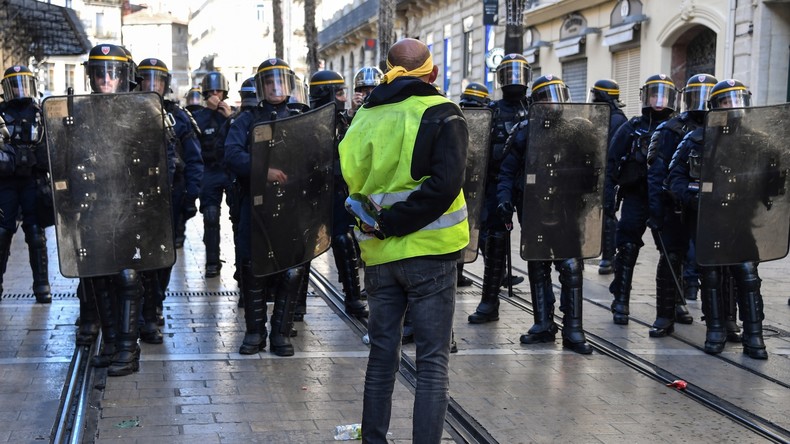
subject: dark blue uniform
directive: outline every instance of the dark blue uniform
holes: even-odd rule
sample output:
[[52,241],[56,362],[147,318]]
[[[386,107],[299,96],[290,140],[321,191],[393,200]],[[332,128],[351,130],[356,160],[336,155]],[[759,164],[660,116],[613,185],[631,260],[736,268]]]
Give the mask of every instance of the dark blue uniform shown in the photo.
[[243,112],[232,122],[224,142],[224,161],[231,173],[235,175],[240,184],[237,258],[241,261],[242,273],[242,291],[244,299],[246,331],[244,341],[239,350],[240,354],[253,354],[264,348],[267,334],[266,323],[267,311],[264,293],[267,288],[274,292],[274,308],[271,322],[270,349],[273,353],[283,356],[292,356],[294,352],[289,338],[292,327],[297,296],[306,276],[304,267],[296,267],[275,275],[262,278],[253,275],[251,265],[252,209],[250,191],[251,161],[250,150],[250,134],[255,123],[290,116],[291,111],[285,102],[276,106],[263,101],[256,109]]
[[220,257],[220,221],[222,197],[226,193],[226,199],[230,198],[232,185],[230,177],[223,164],[222,141],[219,136],[220,130],[227,118],[218,111],[204,108],[195,113],[194,117],[201,132],[200,137],[201,151],[204,163],[204,168],[202,186],[200,193],[200,211],[203,215],[204,221],[204,242],[206,250],[206,277],[218,277],[221,266]]
[[[609,194],[605,194],[604,208],[606,212],[613,213],[617,206],[615,199],[622,201],[616,236],[617,253],[615,259],[615,276],[609,290],[614,296],[612,307],[614,322],[618,324],[627,324],[628,320],[631,283],[639,249],[644,245],[642,237],[646,229],[649,216],[647,170],[647,157],[650,140],[653,132],[669,116],[657,115],[650,109],[645,109],[642,116],[633,118],[618,128],[608,147],[605,189],[612,190],[616,184],[619,188],[617,198]],[[655,243],[659,245],[659,240],[654,233]]]
[[[737,339],[737,327],[727,295],[723,294],[722,278],[726,271],[735,279],[737,290],[737,300],[740,310],[740,317],[743,322],[743,339],[744,352],[752,358],[761,359],[767,358],[762,332],[762,322],[764,318],[763,303],[760,291],[761,285],[756,262],[745,262],[740,264],[723,267],[699,266],[702,307],[706,325],[706,337],[704,348],[705,353],[717,354],[722,351],[727,340]],[[687,231],[693,243],[696,239],[697,227],[697,214],[703,151],[704,128],[700,127],[688,133],[680,144],[672,159],[669,168],[669,188],[682,207]]]
[[[497,198],[497,183],[501,165],[505,158],[505,145],[510,134],[519,123],[527,118],[527,100],[523,97],[516,100],[501,99],[490,103],[489,107],[494,110],[489,156],[486,177],[486,185],[483,206],[481,213],[479,246],[483,254],[484,264],[484,281],[481,301],[473,314],[468,317],[469,323],[483,323],[498,320],[499,290],[506,272],[506,255],[509,248],[509,231],[512,227],[507,227],[496,214],[496,209],[499,202]],[[522,279],[512,283],[520,283]]]
[[22,217],[22,225],[29,251],[29,257],[33,278],[33,291],[38,303],[50,303],[51,299],[48,275],[48,262],[44,227],[54,224],[54,214],[46,173],[48,168],[46,147],[43,136],[43,126],[40,107],[31,99],[23,98],[0,103],[0,116],[4,121],[11,139],[4,143],[0,158],[0,291],[2,294],[2,276],[5,272],[12,238],[17,229],[17,217],[21,207]]
[[[604,221],[602,250],[602,259],[599,270],[599,274],[607,274],[612,272],[611,263],[615,254],[616,248],[615,239],[617,224],[616,209],[612,208],[606,208],[604,214]],[[617,130],[628,120],[621,108],[613,101],[608,101],[611,110],[608,137],[608,142],[610,144]],[[615,202],[615,191],[613,183],[607,183],[604,191],[605,195],[605,201]]]
[[[196,132],[199,131],[189,113],[172,101],[164,100],[164,110],[173,116],[174,125],[169,134],[167,153],[174,233],[176,236],[176,227],[184,212],[195,207],[195,202],[200,192],[203,173],[203,162]],[[140,330],[141,340],[148,343],[158,344],[163,342],[163,337],[157,326],[164,325],[162,307],[171,273],[172,267],[163,269],[140,272],[144,290],[142,316],[144,323]]]
[[[587,342],[583,331],[582,316],[583,288],[582,261],[579,257],[553,261],[527,261],[528,276],[533,307],[534,325],[520,338],[520,342],[526,344],[545,342],[553,342],[558,329],[553,320],[555,299],[551,279],[552,262],[560,274],[561,290],[560,310],[564,313],[562,337],[564,346],[582,354],[588,354],[593,351]],[[521,207],[523,192],[525,160],[529,150],[529,121],[523,121],[516,128],[508,145],[507,155],[502,163],[497,184],[498,216],[503,223],[508,223],[511,216],[509,208],[516,208],[520,221],[529,216],[522,213],[530,209]],[[581,234],[565,233],[556,233],[561,236],[569,236],[581,239]]]

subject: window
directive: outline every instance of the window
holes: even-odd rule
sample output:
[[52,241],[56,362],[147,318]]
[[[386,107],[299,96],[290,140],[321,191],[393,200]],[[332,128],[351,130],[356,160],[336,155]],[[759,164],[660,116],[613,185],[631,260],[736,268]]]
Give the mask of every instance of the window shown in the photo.
[[66,92],[70,88],[75,88],[75,65],[71,64],[65,64],[65,84]]
[[257,21],[262,22],[264,21],[265,17],[265,12],[264,5],[262,4],[257,4],[256,10],[257,12]]
[[463,58],[463,72],[462,76],[465,78],[469,78],[472,74],[473,62],[473,50],[474,42],[472,34],[472,31],[468,31],[463,34],[464,47]]
[[105,32],[104,25],[104,13],[102,12],[97,12],[96,15],[96,23],[95,30],[96,36],[104,36]]

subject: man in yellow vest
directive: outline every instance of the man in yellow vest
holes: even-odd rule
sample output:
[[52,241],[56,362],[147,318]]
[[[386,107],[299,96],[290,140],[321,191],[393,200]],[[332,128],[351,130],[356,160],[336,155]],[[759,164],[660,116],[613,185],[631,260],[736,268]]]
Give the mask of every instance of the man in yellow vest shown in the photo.
[[413,424],[413,443],[439,443],[449,398],[449,354],[457,276],[456,263],[469,239],[466,206],[462,190],[469,132],[460,108],[442,95],[431,85],[438,73],[427,46],[418,40],[404,39],[391,46],[387,58],[388,72],[356,115],[339,149],[342,172],[351,194],[371,209],[371,224],[361,223],[356,233],[365,267],[365,286],[368,291],[370,352],[365,381],[361,439],[367,443],[385,443],[390,421],[393,388],[399,363],[403,317],[408,303],[411,309],[418,372]]

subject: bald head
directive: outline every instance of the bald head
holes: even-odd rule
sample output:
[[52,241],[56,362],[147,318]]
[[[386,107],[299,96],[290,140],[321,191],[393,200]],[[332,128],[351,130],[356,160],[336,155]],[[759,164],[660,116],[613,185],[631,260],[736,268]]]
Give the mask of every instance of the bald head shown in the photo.
[[401,66],[407,70],[413,70],[418,68],[423,65],[430,55],[427,45],[417,39],[407,38],[399,41],[392,45],[388,53],[387,59],[392,66]]

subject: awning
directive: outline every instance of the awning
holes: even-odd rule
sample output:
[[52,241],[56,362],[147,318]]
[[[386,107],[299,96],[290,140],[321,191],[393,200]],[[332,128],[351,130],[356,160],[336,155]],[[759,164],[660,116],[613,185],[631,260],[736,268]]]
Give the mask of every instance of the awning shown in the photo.
[[554,44],[554,50],[558,57],[564,57],[576,55],[580,53],[581,49],[581,45],[582,39],[586,36],[581,35],[561,40]]
[[605,46],[612,46],[617,44],[629,42],[633,40],[635,31],[640,23],[648,20],[648,16],[640,15],[639,16],[627,17],[624,20],[622,24],[613,27],[603,32],[603,40],[602,44]]
[[75,11],[71,9],[34,0],[0,0],[0,33],[5,51],[18,54],[21,52],[23,56],[33,56],[39,59],[47,56],[64,55],[78,55],[88,53],[92,46]]

